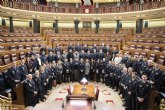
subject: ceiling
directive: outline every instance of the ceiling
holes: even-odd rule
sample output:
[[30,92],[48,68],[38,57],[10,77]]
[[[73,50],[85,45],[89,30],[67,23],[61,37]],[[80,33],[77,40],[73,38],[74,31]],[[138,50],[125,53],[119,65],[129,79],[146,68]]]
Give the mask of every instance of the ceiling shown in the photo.
[[[56,2],[57,1],[57,2],[70,3],[81,3],[81,0],[46,0],[48,2]],[[98,3],[111,2],[116,2],[120,0],[93,0],[94,3],[98,2]]]

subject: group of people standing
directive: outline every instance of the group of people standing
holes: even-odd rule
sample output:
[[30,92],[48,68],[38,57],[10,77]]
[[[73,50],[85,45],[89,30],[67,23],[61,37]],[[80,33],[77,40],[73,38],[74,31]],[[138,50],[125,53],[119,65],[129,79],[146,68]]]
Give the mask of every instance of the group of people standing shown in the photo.
[[122,54],[115,48],[111,49],[108,44],[105,46],[103,42],[100,46],[94,44],[93,46],[89,46],[86,44],[82,45],[78,44],[74,46],[70,43],[67,47],[67,50],[63,50],[58,44],[54,49],[51,48],[47,49],[44,47],[40,49],[40,54],[36,54],[32,52],[31,56],[21,60],[21,65],[17,66],[15,62],[13,67],[8,69],[5,78],[13,89],[19,82],[24,82],[24,90],[26,102],[26,106],[33,106],[40,101],[44,101],[45,95],[50,93],[49,92],[54,85],[55,87],[57,82],[59,84],[69,82],[76,82],[80,81],[84,76],[90,81],[95,81],[105,83],[105,84],[121,94],[125,105],[127,110],[147,110],[147,105],[149,96],[151,91],[154,90],[160,91],[163,86],[165,79],[165,72],[161,71],[158,67],[158,65],[153,66],[151,61],[147,61],[146,59],[141,56],[137,56],[132,58],[129,54]]

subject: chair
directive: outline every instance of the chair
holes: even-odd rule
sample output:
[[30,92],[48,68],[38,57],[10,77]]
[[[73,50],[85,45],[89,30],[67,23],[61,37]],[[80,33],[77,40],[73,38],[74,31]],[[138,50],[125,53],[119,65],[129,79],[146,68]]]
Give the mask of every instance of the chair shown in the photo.
[[160,43],[165,44],[165,40],[164,40]]
[[145,59],[147,56],[147,54],[145,53],[141,53],[141,54]]
[[12,40],[10,39],[6,39],[6,43],[12,43]]
[[13,46],[10,46],[10,50],[16,50],[16,46],[15,45],[11,45]]
[[150,57],[150,61],[151,59],[154,63],[156,59],[156,55],[155,54],[151,54]]
[[153,43],[155,44],[159,44],[160,43],[159,40],[154,40]]
[[131,45],[130,49],[135,49],[137,47],[135,45]]
[[22,59],[26,57],[25,53],[24,52],[20,52],[19,57],[20,55],[20,59]]
[[31,39],[27,39],[24,41],[28,42],[31,42]]
[[131,42],[136,43],[139,41],[135,39]]
[[0,60],[0,66],[3,66],[4,64],[1,58]]
[[160,51],[160,47],[159,46],[155,46],[154,49],[154,51],[158,51],[156,52]]
[[23,45],[18,45],[18,50],[20,50],[24,49]]
[[153,43],[153,41],[151,40],[147,40],[146,43]]
[[158,62],[158,64],[165,65],[165,60],[161,59],[159,59]]
[[135,52],[134,55],[135,57],[140,55],[140,53],[139,52]]
[[5,50],[4,46],[0,46],[0,51],[1,51]]
[[25,39],[20,39],[20,42],[25,42]]
[[162,52],[165,52],[165,47],[163,47],[162,50]]
[[33,39],[30,41],[35,42],[36,42],[36,39]]
[[138,49],[140,50],[143,49],[141,45],[138,45],[137,48]]
[[13,39],[13,43],[18,43],[20,41],[17,39]]
[[37,48],[35,49],[39,48],[39,45],[38,44],[34,44],[33,47]]
[[18,59],[16,53],[12,53],[14,54],[11,54],[11,58],[12,62],[19,60]]
[[5,55],[3,56],[4,62],[4,64],[6,65],[10,63],[11,63],[11,61],[9,55]]
[[25,45],[25,49],[31,49],[30,45]]
[[140,39],[141,40],[138,40],[139,43],[143,43],[144,41]]
[[151,50],[151,47],[149,46],[144,46],[144,50]]

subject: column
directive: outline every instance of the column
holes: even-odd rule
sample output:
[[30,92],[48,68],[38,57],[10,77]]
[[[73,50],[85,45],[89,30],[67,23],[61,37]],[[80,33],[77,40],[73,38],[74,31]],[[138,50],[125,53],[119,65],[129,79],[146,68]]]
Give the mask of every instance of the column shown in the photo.
[[136,33],[142,33],[143,25],[143,19],[140,19],[136,21]]
[[147,28],[148,26],[148,21],[145,21],[144,23],[144,27]]
[[29,27],[32,27],[32,21],[29,21]]
[[55,20],[54,24],[53,22],[53,27],[55,31],[55,33],[58,33],[58,20]]
[[34,33],[40,33],[40,21],[36,19],[33,19],[33,29]]
[[6,20],[4,19],[2,19],[2,26],[6,26]]
[[99,3],[96,3],[95,12],[98,13],[99,13]]
[[96,25],[95,29],[95,33],[98,33],[99,31],[99,27],[100,21],[96,20],[95,21],[95,25]]
[[120,24],[120,20],[117,20],[116,30],[116,34],[120,33],[119,32]]
[[76,13],[80,12],[79,11],[79,3],[76,3]]
[[75,28],[75,33],[79,33],[78,28],[79,20],[75,19],[77,20],[74,20]]
[[13,17],[9,17],[9,21],[10,29],[9,27],[10,31],[9,29],[10,32],[14,32],[13,19]]

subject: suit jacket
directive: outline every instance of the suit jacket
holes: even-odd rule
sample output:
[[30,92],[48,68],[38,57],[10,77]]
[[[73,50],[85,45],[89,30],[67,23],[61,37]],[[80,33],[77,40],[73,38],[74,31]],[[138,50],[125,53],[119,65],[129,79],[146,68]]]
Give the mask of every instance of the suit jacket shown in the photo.
[[90,69],[90,63],[85,63],[85,75],[89,75]]

